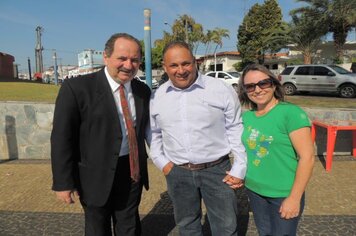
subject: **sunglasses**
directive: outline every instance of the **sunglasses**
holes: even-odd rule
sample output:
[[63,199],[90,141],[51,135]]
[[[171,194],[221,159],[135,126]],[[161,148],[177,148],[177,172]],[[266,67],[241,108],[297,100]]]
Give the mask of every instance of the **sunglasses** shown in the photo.
[[244,91],[248,93],[256,91],[255,90],[257,85],[260,89],[265,89],[269,88],[273,86],[273,80],[271,78],[267,78],[262,80],[257,83],[244,84],[243,87]]

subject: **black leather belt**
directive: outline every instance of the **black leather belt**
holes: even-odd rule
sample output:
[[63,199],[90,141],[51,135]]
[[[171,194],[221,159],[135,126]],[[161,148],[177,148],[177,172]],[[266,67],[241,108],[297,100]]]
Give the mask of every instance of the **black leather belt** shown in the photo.
[[226,155],[216,160],[211,162],[195,164],[189,163],[187,163],[179,165],[178,166],[186,169],[194,171],[195,170],[200,170],[215,166],[216,165],[222,163],[224,161],[229,159],[229,157],[230,156]]

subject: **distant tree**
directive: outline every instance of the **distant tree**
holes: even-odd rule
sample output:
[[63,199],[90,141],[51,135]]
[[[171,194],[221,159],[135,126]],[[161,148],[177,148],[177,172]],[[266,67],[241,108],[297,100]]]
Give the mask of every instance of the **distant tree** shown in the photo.
[[239,26],[238,31],[238,36],[237,34],[238,41],[237,48],[242,58],[242,63],[247,63],[251,61],[255,61],[256,59],[258,44],[257,37],[258,39],[257,33],[259,29],[256,27],[257,23],[256,23],[261,11],[261,5],[257,4],[254,4],[249,11],[245,16],[241,25]]
[[229,30],[217,27],[215,29],[211,31],[211,35],[210,40],[214,43],[216,44],[214,50],[214,55],[216,52],[218,47],[220,47],[221,48],[223,44],[223,38],[229,38]]
[[314,21],[312,17],[308,16],[308,13],[305,13],[301,15],[296,14],[292,14],[292,21],[289,25],[290,27],[290,31],[288,34],[288,41],[295,46],[296,50],[301,51],[303,55],[304,59],[304,64],[312,64],[312,58],[315,54],[321,42],[321,38],[327,31],[326,25],[321,25],[316,21]]
[[191,16],[184,14],[174,21],[172,28],[172,39],[176,41],[183,41],[187,42],[190,46],[193,52],[195,52],[199,44],[202,40],[203,36],[203,26],[195,21]]
[[[213,54],[217,53],[216,52],[218,47],[220,47],[221,48],[223,44],[223,38],[229,38],[229,30],[222,28],[217,27],[212,30],[207,30],[207,32],[204,36],[201,41],[205,44],[205,55],[206,55],[210,52],[212,45],[216,44],[215,45],[215,49],[214,47]],[[202,70],[205,71],[206,69],[206,60],[204,60],[204,62]]]
[[354,28],[356,27],[356,0],[298,0],[298,2],[304,2],[309,5],[293,10],[292,13],[297,14],[295,13],[307,14],[307,16],[312,18],[313,21],[319,22],[320,26],[325,25],[328,27],[328,32],[331,32],[333,35],[334,45],[336,52],[336,62],[343,62],[344,46],[348,33]]
[[162,63],[163,57],[162,59],[163,54],[163,50],[166,45],[173,40],[173,36],[167,32],[165,30],[163,33],[163,38],[161,39],[159,39],[154,42],[154,46],[152,49],[152,69],[158,69],[162,67]]
[[252,61],[258,60],[260,64],[264,63],[265,54],[274,52],[279,50],[282,46],[282,44],[276,44],[280,41],[271,41],[273,35],[281,26],[283,22],[281,10],[276,0],[265,0],[264,4],[261,5],[257,4],[253,5],[246,16],[244,18],[242,23],[239,27],[238,32],[238,42],[237,47],[243,59],[243,64],[246,63],[247,64]]
[[145,71],[145,51],[144,53],[145,49],[144,51],[145,47],[144,40],[140,40],[141,47],[142,51],[141,49],[141,56],[142,54],[141,59],[141,64],[139,68],[140,70]]

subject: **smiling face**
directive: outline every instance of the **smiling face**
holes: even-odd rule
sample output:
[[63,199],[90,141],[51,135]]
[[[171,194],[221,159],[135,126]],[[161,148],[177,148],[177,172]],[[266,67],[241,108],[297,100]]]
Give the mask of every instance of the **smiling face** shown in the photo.
[[135,41],[130,40],[125,38],[118,38],[115,42],[113,51],[110,56],[104,51],[104,61],[110,75],[116,82],[121,83],[125,83],[133,79],[137,72],[139,68],[141,55],[140,48]]
[[163,60],[163,67],[169,78],[175,87],[182,89],[188,88],[189,86],[193,84],[197,77],[197,72],[195,59],[191,53],[188,49],[178,45],[170,48],[165,52]]
[[[261,88],[257,85],[255,86],[255,90],[250,92],[245,91],[249,99],[257,105],[257,110],[260,110],[265,108],[275,103],[277,99],[274,97],[274,93],[276,88],[272,83],[272,87],[265,86],[261,86],[267,88]],[[252,70],[248,72],[247,72],[245,76],[243,81],[244,85],[248,85],[255,84],[259,83],[265,85],[265,81],[269,79],[269,75],[257,70]]]

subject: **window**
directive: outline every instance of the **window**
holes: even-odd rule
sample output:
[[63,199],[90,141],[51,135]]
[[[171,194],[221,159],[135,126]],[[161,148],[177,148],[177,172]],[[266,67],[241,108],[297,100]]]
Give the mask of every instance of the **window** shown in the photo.
[[206,75],[209,75],[207,76],[215,77],[215,74],[217,73],[213,72]]
[[307,66],[309,67],[302,66],[298,68],[297,69],[295,73],[295,75],[307,75],[311,74],[309,72],[311,67]]
[[323,76],[327,76],[329,72],[331,72],[330,70],[324,67],[320,66],[314,66],[316,67],[312,67],[314,68],[314,72],[311,74],[316,75]]
[[223,73],[218,73],[218,78],[224,78],[225,76],[229,76]]
[[282,72],[281,75],[290,75],[294,68],[295,67],[289,67],[285,68]]
[[[341,74],[350,74],[350,72],[339,66],[333,65],[329,65],[329,67],[330,67],[336,71],[337,72]],[[354,68],[356,72],[356,64],[354,63],[353,62],[351,68],[355,67]]]

